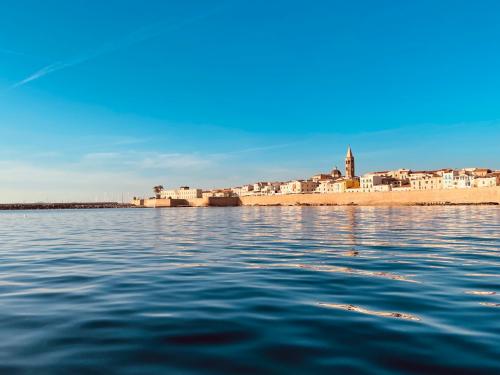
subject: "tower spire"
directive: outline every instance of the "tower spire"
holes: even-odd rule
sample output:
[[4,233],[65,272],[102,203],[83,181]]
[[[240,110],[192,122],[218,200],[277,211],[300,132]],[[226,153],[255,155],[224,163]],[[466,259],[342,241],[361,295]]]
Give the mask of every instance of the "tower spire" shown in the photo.
[[346,178],[350,179],[354,178],[355,174],[355,169],[354,158],[350,145],[348,147],[346,156],[345,161],[345,166]]
[[347,154],[346,153],[346,158],[350,157],[353,158],[352,150],[351,149],[350,145],[348,145]]

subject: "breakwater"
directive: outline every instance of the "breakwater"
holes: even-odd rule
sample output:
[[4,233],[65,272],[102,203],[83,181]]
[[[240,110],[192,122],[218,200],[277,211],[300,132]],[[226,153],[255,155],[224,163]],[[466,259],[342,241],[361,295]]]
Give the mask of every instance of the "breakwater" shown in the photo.
[[0,204],[0,210],[32,210],[55,209],[88,209],[111,208],[122,208],[135,207],[134,205],[114,202],[73,202],[69,203],[16,203]]

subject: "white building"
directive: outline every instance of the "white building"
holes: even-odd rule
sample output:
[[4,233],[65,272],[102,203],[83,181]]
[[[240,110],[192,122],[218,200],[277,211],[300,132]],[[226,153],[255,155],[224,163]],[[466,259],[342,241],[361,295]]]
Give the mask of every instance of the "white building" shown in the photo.
[[262,191],[264,187],[265,187],[269,184],[266,182],[258,182],[253,184],[253,189],[254,193],[258,193]]
[[[463,169],[458,171],[456,170],[448,171],[442,174],[443,180],[443,189],[466,188],[470,188],[478,185],[474,182],[476,178],[482,178],[484,175],[482,177],[474,176],[473,172],[469,169]],[[481,184],[485,182],[481,182]]]
[[202,198],[203,193],[202,189],[192,189],[186,186],[183,186],[178,189],[164,190],[163,189],[160,193],[160,197],[164,199],[169,199],[167,198],[176,199],[187,199]]
[[392,177],[395,179],[400,180],[403,184],[405,183],[409,183],[409,177],[411,173],[410,169],[401,168],[397,170],[388,171],[386,175]]
[[443,189],[452,189],[457,187],[455,179],[458,175],[458,171],[454,170],[450,170],[452,171],[444,172],[442,175],[442,185]]
[[271,183],[267,183],[267,185],[262,187],[261,189],[261,193],[264,195],[272,195],[277,194],[280,192],[282,183],[278,182],[269,182]]
[[474,180],[474,176],[469,172],[465,171],[460,171],[457,177],[455,178],[456,182],[456,187],[459,188],[469,188],[473,187]]
[[361,188],[363,192],[369,192],[373,191],[374,186],[378,185],[382,185],[383,180],[387,176],[377,173],[367,173],[360,178],[360,188]]
[[318,185],[318,183],[311,180],[293,180],[295,181],[288,182],[281,185],[281,190],[282,194],[287,194],[308,193],[313,193]]
[[500,173],[498,174],[487,174],[486,176],[482,177],[476,177],[473,183],[475,188],[476,187],[480,187],[478,188],[485,187],[491,187],[500,185]]
[[428,172],[415,172],[410,175],[410,182],[411,190],[435,190],[442,189],[443,185],[443,177],[430,171]]
[[[405,172],[406,170],[397,170],[399,171],[385,172],[380,172],[368,173],[364,175],[360,178],[360,188],[362,192],[376,192],[391,191],[393,187],[398,187],[407,182]],[[400,176],[404,176],[403,180],[392,176],[392,172],[393,173]]]
[[315,190],[315,192],[323,194],[330,193],[334,193],[335,191],[334,182],[335,184],[334,180],[322,180],[324,181],[319,181],[319,184]]
[[253,184],[250,184],[242,186],[241,191],[241,196],[246,196],[253,195],[253,192],[254,188]]
[[232,188],[231,189],[231,190],[233,194],[233,195],[237,196],[241,196],[242,192],[242,187],[234,187]]

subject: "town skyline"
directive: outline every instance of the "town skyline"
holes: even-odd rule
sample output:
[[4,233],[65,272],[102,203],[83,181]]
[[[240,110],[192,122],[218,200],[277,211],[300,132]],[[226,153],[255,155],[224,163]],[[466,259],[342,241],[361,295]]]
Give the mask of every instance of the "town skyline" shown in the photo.
[[[330,172],[321,172],[309,177],[286,181],[272,180],[264,181],[262,180],[239,186],[223,187],[205,190],[201,188],[184,185],[177,188],[167,187],[160,184],[153,186],[153,196],[134,196],[131,202],[134,206],[149,207],[157,207],[157,204],[169,206],[174,205],[188,205],[209,204],[211,199],[230,199],[223,204],[235,205],[239,203],[232,198],[239,198],[255,196],[272,196],[277,198],[276,204],[283,202],[278,196],[289,196],[295,194],[314,194],[365,193],[371,193],[425,191],[443,191],[486,188],[495,188],[500,186],[500,170],[480,167],[454,169],[450,168],[442,168],[434,170],[414,170],[403,168],[373,171],[360,175],[356,174],[356,159],[350,145],[348,145],[344,162],[344,174],[336,165]],[[336,200],[332,197],[324,201],[331,203]],[[412,198],[407,198],[410,204]],[[449,198],[449,193],[444,195]]]

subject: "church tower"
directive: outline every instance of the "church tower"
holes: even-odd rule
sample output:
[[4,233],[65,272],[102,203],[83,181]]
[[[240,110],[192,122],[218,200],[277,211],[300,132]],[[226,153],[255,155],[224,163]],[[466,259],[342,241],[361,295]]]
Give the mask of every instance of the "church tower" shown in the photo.
[[345,174],[347,179],[352,179],[355,175],[355,169],[354,158],[351,149],[349,145],[347,152],[347,154],[345,160]]

